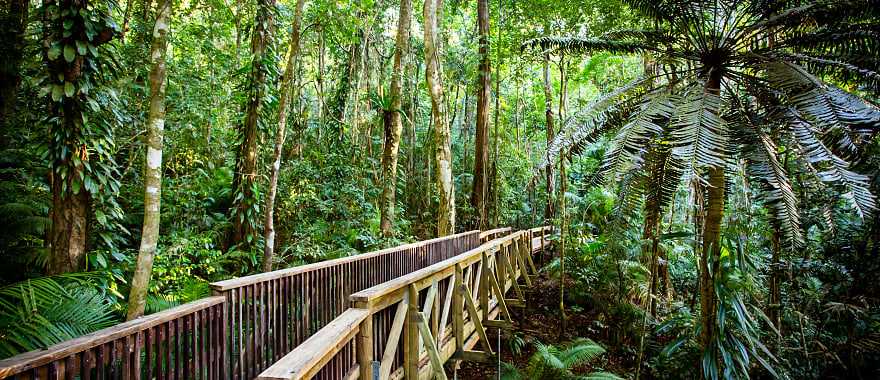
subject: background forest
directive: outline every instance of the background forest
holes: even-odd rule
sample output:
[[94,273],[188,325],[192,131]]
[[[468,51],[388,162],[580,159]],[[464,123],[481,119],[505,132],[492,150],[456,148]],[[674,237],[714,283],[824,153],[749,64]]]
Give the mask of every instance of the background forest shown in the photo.
[[880,378],[880,306],[878,296],[880,213],[876,211],[880,77],[880,4],[873,0],[821,1],[425,0],[424,4],[407,0],[116,0],[3,0],[0,4],[0,296],[0,358],[29,351],[209,295],[212,281],[341,257],[471,229],[554,225],[556,254],[542,270],[549,301],[540,313],[559,317],[560,333],[544,337],[521,330],[506,335],[506,377],[555,379],[583,375],[598,378]]

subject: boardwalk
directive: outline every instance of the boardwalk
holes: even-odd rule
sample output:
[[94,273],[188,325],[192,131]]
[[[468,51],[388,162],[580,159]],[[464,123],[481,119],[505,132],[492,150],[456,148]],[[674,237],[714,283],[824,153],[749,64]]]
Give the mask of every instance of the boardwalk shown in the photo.
[[0,379],[178,379],[334,379],[445,378],[442,364],[449,360],[488,360],[493,354],[485,329],[509,327],[509,307],[523,306],[523,291],[536,271],[531,255],[545,246],[548,227],[516,232],[507,228],[483,232],[473,231],[350,257],[213,283],[214,296],[102,330],[49,348],[0,361]]

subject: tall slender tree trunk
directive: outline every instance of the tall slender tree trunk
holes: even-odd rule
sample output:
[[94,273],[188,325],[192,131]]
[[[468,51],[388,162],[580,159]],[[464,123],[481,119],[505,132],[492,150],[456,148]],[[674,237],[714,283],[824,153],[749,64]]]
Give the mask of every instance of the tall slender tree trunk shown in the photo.
[[267,72],[264,62],[273,30],[275,0],[259,0],[251,44],[251,50],[253,58],[249,74],[245,118],[240,130],[240,142],[235,173],[233,179],[233,204],[230,215],[232,228],[229,238],[229,246],[237,246],[241,249],[249,249],[256,238],[256,228],[258,213],[258,202],[256,190],[257,182],[257,166],[259,150],[257,144],[259,137],[259,119],[264,103]]
[[426,81],[432,104],[432,122],[434,134],[435,154],[435,160],[437,165],[436,178],[436,184],[440,194],[440,198],[438,210],[438,236],[445,236],[455,233],[455,205],[454,184],[452,180],[452,161],[450,128],[447,122],[443,87],[441,81],[441,65],[439,49],[437,45],[439,28],[437,20],[442,20],[442,12],[443,0],[425,0],[424,7],[424,47],[426,66]]
[[18,87],[21,81],[20,66],[24,49],[25,35],[24,35],[27,24],[29,9],[29,0],[3,0],[0,18],[0,43],[3,47],[3,54],[0,54],[0,137],[0,147],[5,147],[7,142],[8,120],[11,115],[16,102]]
[[[114,34],[111,29],[93,30],[98,33],[89,38],[82,18],[70,16],[52,18],[47,12],[44,16],[44,60],[49,78],[63,78],[65,93],[58,97],[49,96],[51,119],[49,148],[51,164],[50,186],[52,191],[51,226],[49,234],[50,254],[48,265],[48,274],[59,274],[82,269],[86,247],[89,216],[91,212],[92,191],[87,189],[82,178],[87,175],[85,167],[92,155],[88,140],[83,128],[85,94],[79,90],[89,65],[85,55],[75,54],[71,57],[51,53],[53,44],[73,44],[74,40],[81,41],[89,40],[92,45],[99,46],[111,40]],[[69,9],[76,11],[90,8],[88,0],[66,0],[58,1],[44,0],[43,6],[57,5],[60,9]],[[73,90],[68,94],[67,87]]]
[[477,97],[477,114],[475,140],[475,158],[472,191],[470,200],[472,205],[479,216],[479,229],[486,229],[488,225],[487,204],[489,157],[489,112],[490,80],[489,33],[489,13],[488,0],[477,0],[478,12],[479,54],[480,58]]
[[[545,54],[543,65],[543,86],[545,102],[546,138],[548,147],[553,140],[555,135],[554,124],[554,115],[552,105],[553,98],[551,89],[550,76],[549,55]],[[544,215],[545,223],[550,223],[554,216],[554,203],[553,196],[555,191],[554,187],[555,183],[553,172],[553,164],[548,164],[546,170],[546,189],[547,197]]]
[[[707,206],[702,234],[702,250],[700,258],[700,278],[701,328],[700,343],[704,350],[710,347],[716,334],[717,295],[715,291],[714,282],[720,268],[719,262],[721,250],[721,225],[723,218],[725,199],[725,168],[721,166],[708,168]],[[716,70],[711,73],[706,85],[706,91],[715,94],[720,93],[720,73]]]
[[400,141],[403,127],[401,118],[402,108],[402,89],[404,79],[403,75],[409,48],[410,29],[412,4],[410,0],[401,0],[400,4],[396,44],[390,90],[390,109],[383,110],[384,136],[385,141],[382,159],[383,187],[380,211],[381,211],[380,228],[384,236],[393,236],[393,227],[395,216],[397,177]]
[[294,77],[298,64],[300,45],[300,33],[304,0],[297,0],[292,28],[290,36],[290,46],[287,53],[285,70],[282,76],[280,87],[280,96],[278,108],[278,121],[273,156],[273,163],[265,206],[264,239],[264,253],[262,267],[264,272],[271,271],[274,252],[275,233],[274,222],[274,204],[277,192],[277,185],[280,172],[281,162],[286,133],[287,120],[291,102]]
[[152,69],[149,76],[150,98],[148,117],[146,122],[147,130],[147,147],[145,165],[144,217],[141,241],[131,287],[127,315],[127,320],[135,319],[143,315],[148,288],[159,236],[162,174],[163,137],[166,111],[165,104],[166,53],[173,0],[159,0],[150,53]]
[[561,319],[560,336],[562,336],[566,330],[565,295],[565,272],[566,250],[566,241],[568,237],[568,225],[565,194],[567,190],[567,178],[565,162],[565,151],[559,156],[559,171],[561,186],[559,200],[559,210],[561,216],[559,226],[560,233],[559,250],[560,276],[560,282],[559,286],[560,290],[559,306]]
[[782,272],[780,267],[781,251],[780,237],[782,233],[777,223],[772,221],[773,229],[773,234],[771,237],[771,247],[772,249],[770,277],[768,286],[769,290],[769,303],[767,306],[767,316],[778,332],[781,327],[781,292],[780,285],[782,278]]

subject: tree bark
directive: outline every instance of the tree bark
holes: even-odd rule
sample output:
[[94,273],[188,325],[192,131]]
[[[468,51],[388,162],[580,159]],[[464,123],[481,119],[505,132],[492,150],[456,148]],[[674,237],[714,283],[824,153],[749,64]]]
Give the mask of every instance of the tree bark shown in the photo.
[[[552,107],[552,95],[550,78],[549,55],[545,54],[543,65],[543,86],[545,102],[546,138],[548,147],[553,140],[555,135],[554,124],[554,115]],[[545,223],[550,223],[554,216],[554,207],[553,195],[555,191],[554,187],[555,183],[552,164],[548,164],[546,168],[546,189],[547,197],[544,216]]]
[[489,31],[489,17],[488,0],[477,0],[478,10],[479,54],[480,58],[477,97],[477,114],[475,140],[475,158],[472,191],[470,200],[472,205],[479,216],[479,229],[486,229],[488,224],[488,217],[486,201],[488,189],[489,145],[489,110],[490,82]]
[[[721,225],[723,218],[725,199],[725,168],[721,166],[708,168],[707,206],[702,233],[702,250],[700,258],[700,278],[701,328],[700,341],[703,350],[709,348],[717,333],[716,323],[717,305],[717,294],[715,293],[714,280],[720,269],[719,261],[721,252]],[[706,85],[705,91],[716,94],[720,93],[720,73],[716,70],[711,73]]]
[[0,140],[0,147],[5,147],[7,143],[8,120],[11,115],[16,102],[18,87],[21,80],[20,67],[24,46],[24,40],[29,10],[29,2],[25,0],[4,0],[0,20],[0,43],[4,48],[4,54],[0,55],[0,132],[2,136]]
[[235,246],[241,249],[249,249],[256,237],[256,227],[258,211],[257,196],[255,191],[257,175],[259,120],[265,96],[267,69],[263,64],[271,38],[274,20],[275,0],[260,0],[255,21],[255,27],[251,43],[251,50],[253,58],[248,80],[248,94],[246,103],[245,118],[240,130],[240,142],[233,182],[233,204],[230,214],[232,229],[228,242],[230,247]]
[[173,0],[160,0],[158,5],[156,19],[153,31],[153,39],[150,53],[152,69],[149,76],[150,100],[147,122],[147,148],[145,166],[144,216],[141,240],[136,266],[131,286],[126,320],[133,320],[143,315],[155,255],[159,236],[162,174],[163,136],[166,111],[165,104],[166,53]]
[[383,235],[387,237],[394,234],[393,226],[395,218],[397,175],[400,141],[403,127],[401,118],[402,108],[402,101],[403,73],[406,63],[409,47],[410,30],[412,7],[411,0],[401,0],[400,4],[398,26],[390,91],[390,108],[383,111],[384,135],[385,142],[382,159],[383,187],[380,209],[381,213],[380,227]]
[[773,229],[773,233],[771,237],[771,245],[772,251],[770,277],[768,286],[769,290],[769,303],[767,307],[767,316],[777,331],[780,331],[781,325],[781,293],[780,286],[782,278],[782,272],[780,267],[781,251],[780,237],[782,233],[777,223],[772,221]]
[[273,156],[273,163],[265,206],[264,239],[264,253],[262,267],[264,272],[272,271],[272,264],[274,253],[275,232],[274,225],[274,204],[277,192],[277,185],[280,172],[281,162],[286,133],[287,119],[293,94],[292,87],[294,76],[298,63],[300,48],[300,33],[304,0],[297,0],[292,28],[290,36],[290,46],[287,53],[285,70],[282,76],[280,87],[280,96],[278,108],[278,121]]
[[[73,16],[73,11],[62,17],[51,18],[49,13],[44,14],[44,60],[49,78],[60,78],[63,82],[64,94],[49,96],[51,119],[49,148],[51,164],[50,186],[52,191],[51,226],[49,234],[50,250],[47,272],[51,275],[77,271],[82,269],[86,248],[89,215],[91,211],[92,189],[88,189],[83,179],[90,175],[85,168],[92,155],[88,139],[83,130],[83,104],[86,100],[85,95],[80,89],[84,77],[95,70],[85,55],[74,53],[72,57],[52,54],[52,46],[62,46],[79,41],[88,41],[96,47],[111,40],[114,35],[112,29],[103,28],[89,38],[82,18]],[[79,10],[90,8],[87,0],[44,1],[43,6],[56,5],[63,9]],[[65,22],[70,24],[65,28]]]
[[440,53],[437,46],[438,32],[438,20],[442,20],[442,12],[443,0],[425,0],[424,7],[424,47],[426,66],[426,83],[431,97],[432,111],[432,121],[434,134],[435,152],[435,160],[437,165],[436,184],[440,194],[440,200],[438,210],[438,236],[446,236],[454,233],[455,227],[455,207],[454,184],[452,180],[452,161],[450,128],[447,122],[444,95],[441,79]]

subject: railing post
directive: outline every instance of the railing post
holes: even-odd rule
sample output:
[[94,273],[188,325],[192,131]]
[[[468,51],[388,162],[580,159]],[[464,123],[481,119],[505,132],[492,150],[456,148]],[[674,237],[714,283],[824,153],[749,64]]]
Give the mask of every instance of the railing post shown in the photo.
[[481,254],[481,266],[482,264],[481,277],[479,291],[481,320],[485,321],[489,319],[489,306],[488,308],[489,300],[489,284],[488,276],[492,275],[488,266],[488,256],[484,250]]
[[452,294],[452,306],[453,328],[456,350],[457,353],[461,353],[464,349],[463,312],[464,305],[463,304],[462,293],[460,289],[464,280],[463,271],[460,264],[456,263],[455,266],[455,275],[452,286],[454,287]]
[[404,345],[404,372],[406,380],[418,380],[419,352],[419,334],[417,325],[418,321],[419,303],[418,292],[414,285],[410,285],[407,289],[409,299],[408,312],[405,320],[404,331],[405,336]]
[[366,317],[361,323],[357,335],[357,341],[356,345],[357,355],[357,359],[359,366],[360,378],[365,380],[373,378],[373,317],[372,314]]

